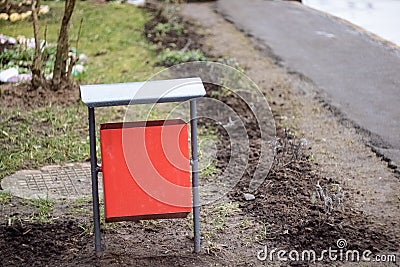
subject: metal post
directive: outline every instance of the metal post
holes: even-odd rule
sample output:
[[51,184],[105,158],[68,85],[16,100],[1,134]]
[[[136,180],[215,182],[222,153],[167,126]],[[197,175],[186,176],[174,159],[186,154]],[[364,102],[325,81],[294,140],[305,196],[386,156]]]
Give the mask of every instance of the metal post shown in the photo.
[[194,240],[195,246],[193,251],[197,253],[200,252],[200,217],[199,196],[199,192],[198,187],[199,183],[198,178],[198,158],[197,135],[197,118],[196,103],[196,99],[190,101],[191,133],[191,140],[192,162],[192,183],[193,205],[193,212],[194,234]]
[[94,228],[95,242],[95,249],[96,253],[101,253],[101,244],[100,221],[99,205],[98,182],[98,175],[99,169],[97,165],[96,146],[95,122],[94,107],[89,107],[88,110],[89,127],[90,149],[91,174],[92,180],[92,189],[93,211]]

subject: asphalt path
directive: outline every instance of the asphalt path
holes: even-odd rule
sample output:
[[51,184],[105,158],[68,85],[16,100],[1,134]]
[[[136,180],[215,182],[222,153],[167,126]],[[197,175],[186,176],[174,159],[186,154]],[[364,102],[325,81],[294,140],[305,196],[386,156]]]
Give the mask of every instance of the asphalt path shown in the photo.
[[354,123],[354,125],[369,135],[369,142],[378,151],[391,160],[398,166],[400,162],[400,50],[384,44],[362,31],[338,19],[295,2],[285,1],[251,0],[218,0],[216,9],[237,27],[252,36],[278,58],[290,70],[301,74],[311,80],[321,92],[326,101],[338,110],[340,115]]

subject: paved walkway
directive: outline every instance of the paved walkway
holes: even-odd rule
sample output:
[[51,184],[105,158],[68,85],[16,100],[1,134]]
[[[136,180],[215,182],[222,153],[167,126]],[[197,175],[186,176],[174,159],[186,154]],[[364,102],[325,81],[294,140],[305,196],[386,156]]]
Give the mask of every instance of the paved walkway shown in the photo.
[[342,115],[370,134],[371,145],[400,166],[400,50],[385,46],[356,29],[329,16],[294,2],[286,1],[276,1],[254,0],[249,1],[235,0],[218,0],[217,5],[218,10],[239,28],[250,35],[255,36],[261,44],[271,51],[289,69],[299,73],[312,80],[327,102],[339,110]]
[[[79,163],[75,164],[68,164],[61,166],[56,165],[43,167],[41,170],[25,170],[19,171],[12,175],[4,178],[1,182],[2,189],[9,192],[13,195],[24,198],[32,199],[40,197],[43,198],[47,197],[51,199],[75,199],[77,198],[91,196],[91,179],[90,164],[84,163],[85,164]],[[99,185],[101,191],[102,189],[102,182],[100,178]]]

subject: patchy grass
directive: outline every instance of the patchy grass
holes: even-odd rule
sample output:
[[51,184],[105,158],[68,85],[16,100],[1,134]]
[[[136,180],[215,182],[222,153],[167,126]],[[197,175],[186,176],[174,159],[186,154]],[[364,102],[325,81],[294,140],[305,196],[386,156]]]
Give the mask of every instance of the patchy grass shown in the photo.
[[204,235],[210,239],[214,238],[217,234],[217,232],[223,232],[226,228],[226,222],[227,218],[236,214],[241,211],[238,203],[234,202],[224,202],[213,205],[212,207],[205,209],[206,215],[202,217],[202,222],[212,227],[206,227],[213,230],[209,231],[205,231]]
[[11,202],[11,194],[8,192],[2,192],[1,190],[0,195],[0,204],[7,204]]
[[269,225],[267,221],[264,221],[261,228],[259,229],[257,235],[256,233],[255,238],[254,236],[256,242],[261,242],[266,240],[268,236],[269,232]]
[[[84,161],[89,159],[89,142],[87,130],[87,108],[81,104],[77,104],[69,107],[53,106],[31,110],[14,109],[0,110],[0,175],[0,179],[22,168],[37,168],[46,164],[58,164],[70,162],[77,162]],[[99,123],[116,119],[120,109],[119,108],[108,109],[98,110]]]
[[69,207],[69,212],[73,215],[82,214],[86,214],[90,213],[91,205],[91,197],[82,197],[77,199],[76,199],[73,204]]
[[210,179],[215,178],[215,177],[218,173],[218,169],[215,162],[211,162],[207,167],[201,170],[200,176],[205,179]]
[[230,202],[225,202],[223,203],[218,204],[213,208],[212,212],[214,215],[212,221],[213,228],[217,230],[221,230],[222,232],[226,226],[226,218],[240,211],[238,203]]
[[[89,58],[88,67],[84,75],[80,77],[83,83],[108,83],[143,80],[147,78],[155,71],[153,67],[155,60],[155,53],[149,46],[143,34],[144,24],[149,17],[142,10],[132,5],[110,4],[98,4],[78,1],[72,19],[70,34],[70,45],[73,47],[78,47],[78,53],[85,53]],[[45,2],[42,3],[50,6],[51,11],[40,19],[41,33],[47,26],[47,42],[56,43],[60,22],[62,17],[64,2]],[[33,37],[32,23],[28,21],[22,21],[13,23],[6,21],[0,21],[0,27],[2,30],[2,34],[13,36],[24,35],[28,37]],[[78,45],[77,43],[79,26],[82,19],[82,29]]]
[[178,35],[178,36],[183,34],[184,32],[184,25],[174,20],[170,20],[166,23],[160,23],[162,22],[157,23],[153,29],[147,34],[151,34],[154,39],[154,41],[158,42],[162,42],[167,36],[173,34]]

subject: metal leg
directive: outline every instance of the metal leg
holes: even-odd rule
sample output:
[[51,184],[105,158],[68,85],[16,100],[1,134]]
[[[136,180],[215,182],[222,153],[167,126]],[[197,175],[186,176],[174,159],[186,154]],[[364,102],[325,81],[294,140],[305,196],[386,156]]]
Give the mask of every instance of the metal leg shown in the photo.
[[193,212],[194,234],[194,240],[195,246],[193,251],[197,253],[200,252],[200,216],[199,197],[198,184],[199,186],[198,177],[198,158],[197,135],[197,119],[196,104],[196,100],[190,100],[191,134],[191,140],[192,162],[192,183],[193,205]]
[[96,146],[95,122],[94,108],[90,107],[88,109],[89,126],[90,148],[91,175],[92,179],[92,189],[93,211],[94,228],[95,242],[95,249],[96,253],[101,253],[101,244],[100,221],[99,205],[98,182],[98,174],[99,170],[97,165]]

